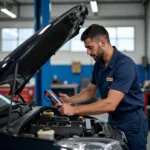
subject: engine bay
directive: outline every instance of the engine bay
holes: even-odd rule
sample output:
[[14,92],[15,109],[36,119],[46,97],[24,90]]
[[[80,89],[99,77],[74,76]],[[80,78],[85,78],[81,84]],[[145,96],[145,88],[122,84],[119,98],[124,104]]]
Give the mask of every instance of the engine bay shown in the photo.
[[[9,107],[4,107],[6,108],[2,110],[0,114],[0,132],[7,133],[11,135],[15,135],[27,138],[39,139],[43,139],[55,141],[60,141],[72,138],[81,138],[85,139],[86,138],[90,138],[90,142],[93,138],[103,139],[106,141],[109,139],[113,141],[114,140],[120,143],[118,144],[126,147],[127,140],[123,132],[114,126],[110,124],[101,121],[96,118],[89,116],[81,116],[77,115],[73,116],[65,116],[60,114],[57,107],[53,107],[35,106],[24,103],[13,101],[12,112],[10,116],[10,123],[9,128],[7,123],[8,121],[8,113]],[[9,99],[7,99],[7,102],[10,104]],[[5,96],[5,101],[6,103],[6,98]]]
[[[37,106],[29,105],[29,104],[16,101],[13,101],[12,111],[10,117],[9,133],[13,135],[19,135],[31,137],[40,137],[39,135],[51,131],[54,134],[52,139],[55,140],[59,140],[67,138],[78,137],[102,137],[115,139],[119,141],[124,141],[125,137],[122,131],[121,131],[115,127],[107,123],[101,121],[93,117],[89,116],[81,116],[77,115],[73,116],[64,116],[60,114],[57,107],[51,107]],[[7,128],[8,128],[7,124],[8,120],[9,105],[11,100],[8,98],[1,95],[1,102],[3,101],[2,105],[3,104],[4,106],[4,101],[6,106],[2,110],[0,114],[0,132],[6,132]]]
[[53,130],[54,132],[54,134],[55,140],[59,140],[64,138],[77,137],[87,137],[94,136],[97,132],[97,128],[102,128],[96,124],[95,123],[96,119],[91,117],[77,116],[69,116],[71,117],[65,116],[61,116],[57,110],[58,109],[52,108],[50,109],[45,109],[39,113],[29,122],[21,129],[19,134],[24,135],[33,136],[38,137],[38,131],[42,131],[40,130],[46,131]]

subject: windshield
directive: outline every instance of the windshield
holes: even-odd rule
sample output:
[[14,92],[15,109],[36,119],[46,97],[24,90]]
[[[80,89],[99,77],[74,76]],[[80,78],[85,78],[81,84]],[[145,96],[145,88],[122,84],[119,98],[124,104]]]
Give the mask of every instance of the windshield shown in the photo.
[[[9,106],[11,102],[12,101],[8,98],[0,94],[0,110],[5,108]],[[12,102],[12,106],[13,105],[16,103]]]

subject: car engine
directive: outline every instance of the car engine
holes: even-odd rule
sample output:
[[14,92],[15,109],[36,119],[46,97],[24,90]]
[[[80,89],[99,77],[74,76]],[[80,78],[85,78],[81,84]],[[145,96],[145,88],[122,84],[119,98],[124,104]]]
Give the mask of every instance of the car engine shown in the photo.
[[121,142],[127,142],[124,134],[120,130],[113,126],[89,116],[63,116],[58,112],[56,108],[50,107],[52,108],[45,108],[43,109],[37,114],[28,121],[25,125],[20,128],[19,133],[20,134],[26,136],[37,137],[39,136],[38,132],[41,131],[54,131],[54,139],[56,140],[60,140],[68,138],[77,137],[97,137],[108,138],[117,140]]
[[[123,132],[112,125],[101,121],[93,117],[89,116],[63,116],[61,115],[56,107],[33,106],[19,102],[19,103],[16,102],[13,107],[11,115],[11,122],[9,128],[9,134],[23,136],[21,137],[34,138],[43,139],[56,141],[60,141],[72,138],[78,139],[77,143],[78,142],[82,141],[82,140],[87,141],[89,140],[88,144],[93,138],[98,138],[93,141],[99,141],[100,138],[105,139],[104,141],[107,141],[109,139],[117,141],[119,146],[124,147],[125,150],[128,150],[127,146],[127,141],[125,136]],[[7,128],[8,113],[8,109],[6,109],[0,116],[0,132],[5,132]],[[108,141],[109,144],[113,141]],[[82,138],[80,141],[79,138]],[[85,139],[85,138],[89,138],[90,139]],[[66,142],[65,140],[64,143]]]

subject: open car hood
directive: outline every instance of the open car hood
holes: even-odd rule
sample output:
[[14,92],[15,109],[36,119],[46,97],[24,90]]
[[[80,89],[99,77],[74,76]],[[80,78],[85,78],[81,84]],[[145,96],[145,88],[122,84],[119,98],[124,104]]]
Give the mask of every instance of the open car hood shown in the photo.
[[38,31],[12,52],[3,59],[4,60],[0,62],[0,85],[5,84],[9,84],[11,87],[11,91],[14,78],[14,72],[16,64],[17,62],[18,64],[18,70],[16,80],[15,94],[20,93],[23,89],[26,84],[30,79],[40,68],[43,65],[48,61],[51,56],[55,54],[57,50],[58,50],[69,40],[78,34],[80,29],[82,26],[86,17],[88,14],[88,10],[86,6],[82,4],[74,7],[59,17],[43,28]]

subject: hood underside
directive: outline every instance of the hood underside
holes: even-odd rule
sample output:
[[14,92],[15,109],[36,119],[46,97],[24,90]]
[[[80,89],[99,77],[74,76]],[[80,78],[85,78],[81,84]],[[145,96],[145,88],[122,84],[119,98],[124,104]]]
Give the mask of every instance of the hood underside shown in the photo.
[[12,52],[4,58],[4,60],[0,62],[0,85],[5,84],[9,84],[12,91],[12,86],[14,79],[14,72],[16,68],[16,64],[17,66],[16,79],[15,94],[20,93],[23,89],[26,84],[30,79],[51,57],[53,55],[69,40],[78,34],[80,29],[82,26],[86,17],[88,14],[88,10],[86,6],[82,4],[74,7],[66,12],[46,26],[38,31]]

